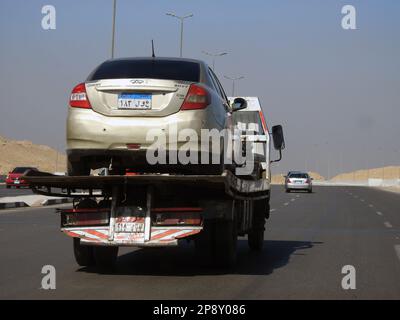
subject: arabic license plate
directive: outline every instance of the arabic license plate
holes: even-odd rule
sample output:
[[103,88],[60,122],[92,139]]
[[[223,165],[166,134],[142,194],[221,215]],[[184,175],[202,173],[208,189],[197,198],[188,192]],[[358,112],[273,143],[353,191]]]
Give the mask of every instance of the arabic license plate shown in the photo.
[[126,93],[122,93],[118,95],[118,109],[139,110],[147,110],[151,109],[152,105],[152,95],[150,94],[127,93]]
[[115,225],[115,232],[120,233],[144,233],[144,223],[132,222],[117,222]]

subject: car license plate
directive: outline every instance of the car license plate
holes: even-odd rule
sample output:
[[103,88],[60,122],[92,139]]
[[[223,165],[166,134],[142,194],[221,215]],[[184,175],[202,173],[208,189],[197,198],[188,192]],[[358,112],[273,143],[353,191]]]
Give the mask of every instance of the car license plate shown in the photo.
[[118,95],[118,109],[139,110],[147,110],[151,109],[152,105],[152,95],[150,94],[127,93],[126,93],[122,93]]
[[132,222],[121,222],[115,224],[115,232],[120,233],[144,233],[144,223]]
[[20,181],[18,180],[14,180],[14,184],[20,184]]

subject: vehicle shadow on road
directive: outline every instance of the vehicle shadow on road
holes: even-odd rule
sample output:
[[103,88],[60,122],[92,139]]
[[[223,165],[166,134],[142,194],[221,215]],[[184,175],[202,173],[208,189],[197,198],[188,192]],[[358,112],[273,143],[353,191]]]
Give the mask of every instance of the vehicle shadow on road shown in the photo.
[[119,256],[116,268],[112,271],[100,271],[95,268],[82,268],[78,271],[83,272],[122,275],[174,276],[216,275],[229,274],[254,275],[266,275],[271,274],[274,270],[282,267],[288,264],[292,255],[306,255],[308,250],[317,244],[322,242],[264,240],[264,250],[257,252],[250,251],[247,245],[247,240],[243,239],[238,241],[238,257],[236,266],[230,270],[206,266],[197,257],[193,245],[185,244],[171,248],[155,248],[139,249]]

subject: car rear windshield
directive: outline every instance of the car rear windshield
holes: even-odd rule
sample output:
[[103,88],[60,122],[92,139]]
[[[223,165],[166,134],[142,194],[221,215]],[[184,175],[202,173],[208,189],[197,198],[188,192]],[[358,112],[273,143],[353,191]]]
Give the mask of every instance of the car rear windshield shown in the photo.
[[15,168],[12,172],[13,173],[23,173],[28,170],[33,169],[30,167],[19,167]]
[[293,178],[302,178],[307,179],[308,177],[308,175],[307,174],[297,173],[295,174],[290,174],[290,176],[288,177]]
[[163,60],[126,60],[122,59],[120,60],[106,61],[94,70],[87,80],[90,81],[106,79],[143,78],[157,79],[174,80],[180,80],[194,82],[199,82],[200,74],[200,68],[199,63],[187,61]]

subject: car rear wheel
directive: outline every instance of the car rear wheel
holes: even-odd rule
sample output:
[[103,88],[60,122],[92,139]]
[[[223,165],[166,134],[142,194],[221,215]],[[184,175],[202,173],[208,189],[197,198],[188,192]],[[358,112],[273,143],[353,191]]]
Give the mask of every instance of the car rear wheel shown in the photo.
[[12,187],[9,185],[7,185],[6,188],[9,189]]

